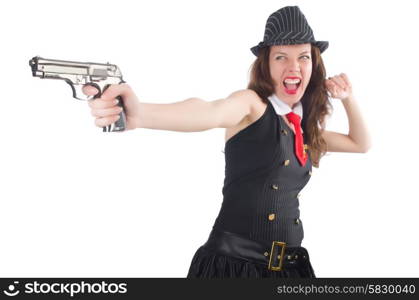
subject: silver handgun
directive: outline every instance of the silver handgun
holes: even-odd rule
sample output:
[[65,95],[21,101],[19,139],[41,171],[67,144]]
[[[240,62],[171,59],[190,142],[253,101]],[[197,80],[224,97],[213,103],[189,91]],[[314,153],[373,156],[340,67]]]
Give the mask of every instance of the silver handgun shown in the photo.
[[[73,93],[73,97],[80,100],[90,100],[101,97],[102,93],[112,84],[117,84],[124,83],[120,69],[115,65],[107,63],[107,64],[84,62],[68,61],[51,59],[47,59],[37,56],[32,58],[29,62],[34,77],[49,79],[60,79],[65,81],[71,86]],[[107,126],[103,127],[103,132],[123,131],[126,129],[126,116],[122,98],[118,96],[118,106],[122,107],[123,111],[119,114],[120,118],[114,123]],[[82,91],[83,85],[91,85],[100,91],[94,96],[87,96]]]

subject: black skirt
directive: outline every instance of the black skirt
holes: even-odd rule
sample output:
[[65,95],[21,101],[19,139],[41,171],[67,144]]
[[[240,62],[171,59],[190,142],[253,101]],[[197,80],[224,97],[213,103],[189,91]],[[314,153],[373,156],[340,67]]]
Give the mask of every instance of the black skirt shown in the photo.
[[291,247],[275,242],[271,243],[267,243],[251,240],[239,235],[229,232],[212,229],[208,241],[197,249],[192,259],[187,278],[316,278],[314,271],[311,265],[308,252],[304,247],[298,246]]

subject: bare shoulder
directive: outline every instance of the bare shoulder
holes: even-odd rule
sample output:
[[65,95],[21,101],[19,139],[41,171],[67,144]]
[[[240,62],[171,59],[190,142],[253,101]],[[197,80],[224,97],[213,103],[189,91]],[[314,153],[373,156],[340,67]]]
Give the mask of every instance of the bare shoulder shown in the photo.
[[250,89],[243,89],[232,93],[229,97],[234,96],[244,96],[249,102],[251,107],[250,114],[245,117],[240,123],[232,127],[226,128],[225,135],[225,142],[226,142],[237,133],[253,123],[261,117],[264,113],[267,105],[259,96],[256,92]]

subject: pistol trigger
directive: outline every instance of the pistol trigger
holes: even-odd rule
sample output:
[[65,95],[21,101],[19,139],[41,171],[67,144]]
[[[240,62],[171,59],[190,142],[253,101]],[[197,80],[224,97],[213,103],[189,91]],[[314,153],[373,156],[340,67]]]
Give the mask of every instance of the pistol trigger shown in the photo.
[[83,85],[77,84],[75,85],[71,85],[73,89],[73,97],[79,100],[90,100],[88,99],[92,96],[86,95],[84,94],[82,88],[83,90]]
[[106,91],[110,86],[110,84],[106,84],[103,89],[102,93]]
[[101,90],[100,86],[98,84],[91,82],[87,83],[83,86],[88,86],[88,85],[93,87],[97,89],[98,91],[98,93],[92,96],[89,96],[90,99],[100,98],[103,92]]

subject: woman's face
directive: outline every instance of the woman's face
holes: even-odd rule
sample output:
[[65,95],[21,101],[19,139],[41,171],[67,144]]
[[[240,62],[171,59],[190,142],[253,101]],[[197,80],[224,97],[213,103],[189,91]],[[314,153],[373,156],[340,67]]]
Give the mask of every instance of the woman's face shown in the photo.
[[[290,45],[275,45],[270,47],[269,65],[271,76],[275,83],[275,92],[279,99],[281,99],[292,107],[296,103],[300,101],[309,82],[312,72],[311,43],[306,44]],[[287,77],[296,77],[301,80],[299,84],[295,83],[297,80],[286,80],[289,82],[286,86],[284,82]]]

